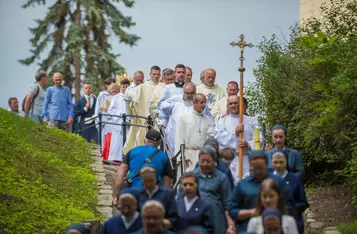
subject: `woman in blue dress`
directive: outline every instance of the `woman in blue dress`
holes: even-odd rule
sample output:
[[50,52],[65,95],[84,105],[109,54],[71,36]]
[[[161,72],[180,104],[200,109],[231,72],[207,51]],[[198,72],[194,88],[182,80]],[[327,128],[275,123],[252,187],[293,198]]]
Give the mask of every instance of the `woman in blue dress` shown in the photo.
[[200,198],[198,190],[199,183],[198,178],[193,172],[188,172],[181,177],[181,187],[183,191],[183,195],[178,198],[176,202],[177,206],[178,215],[177,226],[177,232],[181,234],[189,228],[193,226],[202,226],[206,229],[209,234],[213,234],[214,230],[212,214],[212,210],[211,206]]
[[275,169],[274,174],[279,176],[285,181],[285,185],[288,189],[290,193],[290,197],[293,197],[293,202],[292,207],[288,207],[289,214],[293,215],[296,221],[298,228],[300,234],[304,234],[304,223],[302,214],[309,206],[304,188],[296,174],[289,172],[288,167],[289,163],[288,162],[288,155],[286,151],[282,150],[277,150],[272,157],[272,162]]
[[268,173],[267,167],[268,161],[264,151],[260,150],[255,150],[250,152],[249,158],[250,168],[251,172],[249,176],[238,182],[233,191],[232,200],[232,204],[229,211],[231,218],[235,220],[238,227],[238,234],[246,231],[249,220],[256,215],[256,206],[261,184],[266,178],[270,178],[274,180],[280,187],[284,194],[284,204],[289,200],[288,193],[284,185],[284,181],[278,176]]
[[286,151],[287,155],[288,167],[289,171],[296,175],[303,183],[304,179],[305,171],[301,155],[300,154],[297,150],[287,147],[286,142],[287,131],[285,127],[281,125],[277,124],[279,125],[275,125],[272,129],[272,140],[274,147],[273,149],[267,152],[268,160],[268,168],[272,170],[273,170],[272,159],[272,155],[278,150],[282,150]]
[[229,217],[228,210],[230,206],[231,202],[231,190],[229,181],[226,175],[216,169],[216,152],[210,146],[206,146],[200,149],[199,156],[199,167],[194,170],[195,175],[198,177],[198,188],[201,199],[207,203],[212,205],[212,209],[215,216],[213,220],[215,229],[214,234],[220,234],[224,233],[231,234],[236,234],[235,230],[234,221]]

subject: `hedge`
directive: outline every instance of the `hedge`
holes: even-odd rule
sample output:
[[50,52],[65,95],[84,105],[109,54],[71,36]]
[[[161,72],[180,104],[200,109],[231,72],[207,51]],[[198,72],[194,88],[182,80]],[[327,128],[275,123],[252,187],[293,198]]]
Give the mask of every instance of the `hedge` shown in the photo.
[[0,228],[10,233],[62,233],[69,224],[96,218],[97,187],[96,178],[90,167],[91,161],[90,144],[78,136],[56,129],[51,129],[10,113],[4,110],[0,110],[0,224]]

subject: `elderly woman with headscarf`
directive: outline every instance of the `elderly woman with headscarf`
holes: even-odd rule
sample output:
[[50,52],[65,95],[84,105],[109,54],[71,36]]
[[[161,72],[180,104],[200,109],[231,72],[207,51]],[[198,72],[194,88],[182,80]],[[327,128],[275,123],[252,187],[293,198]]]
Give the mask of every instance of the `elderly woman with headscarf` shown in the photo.
[[233,176],[229,168],[228,164],[226,164],[223,160],[219,158],[219,144],[217,140],[213,138],[209,138],[205,141],[204,146],[212,146],[216,153],[217,164],[215,168],[226,175],[230,183],[230,186],[232,190],[234,186],[234,181]]
[[218,234],[227,233],[231,234],[235,233],[235,228],[233,220],[229,217],[228,210],[230,206],[231,202],[231,190],[229,181],[226,175],[216,169],[216,152],[209,146],[204,146],[199,153],[199,167],[194,170],[195,175],[198,177],[199,184],[198,191],[199,189],[200,198],[204,201],[212,205],[213,212],[215,216],[213,220],[215,228],[214,234]]
[[274,148],[271,150],[267,152],[268,160],[269,163],[268,166],[271,170],[272,168],[272,155],[278,150],[282,150],[286,151],[287,155],[287,159],[289,171],[297,175],[302,182],[304,178],[305,171],[302,159],[300,154],[297,150],[287,147],[286,143],[287,131],[285,127],[281,125],[277,124],[279,125],[275,125],[272,129],[272,140]]
[[309,206],[304,188],[304,187],[296,174],[289,172],[288,167],[288,159],[287,161],[288,156],[287,152],[283,150],[277,150],[272,157],[272,163],[275,169],[273,174],[280,176],[285,182],[285,184],[289,191],[290,195],[293,199],[293,206],[288,208],[288,213],[294,217],[296,221],[300,234],[304,234],[304,223],[302,214]]
[[238,233],[246,231],[249,219],[256,215],[256,205],[261,184],[266,178],[270,178],[274,180],[281,188],[284,194],[285,202],[286,204],[290,200],[288,191],[287,191],[283,180],[278,176],[268,173],[267,167],[268,161],[264,151],[260,150],[253,150],[249,156],[249,160],[251,172],[249,176],[245,178],[238,182],[233,191],[232,202],[229,212],[232,219],[236,220],[236,224],[238,225]]

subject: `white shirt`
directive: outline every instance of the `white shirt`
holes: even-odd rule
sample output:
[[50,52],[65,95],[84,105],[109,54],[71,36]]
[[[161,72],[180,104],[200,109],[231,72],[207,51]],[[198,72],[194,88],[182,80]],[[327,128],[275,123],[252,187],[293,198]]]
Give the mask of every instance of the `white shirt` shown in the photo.
[[122,220],[126,229],[128,230],[133,224],[139,216],[139,214],[136,210],[134,214],[129,220],[128,218],[123,215],[121,215]]
[[148,194],[150,200],[152,198],[154,194],[158,191],[158,187],[157,185],[156,189],[154,189],[151,193],[150,191],[146,189],[146,193]]
[[[282,218],[282,229],[284,234],[298,234],[298,231],[295,219],[292,217],[287,215],[283,215]],[[258,216],[250,219],[248,224],[247,231],[248,232],[252,232],[258,234],[264,234],[264,230],[262,216]]]
[[184,196],[184,200],[186,211],[187,212],[189,211],[195,202],[198,198],[197,196],[189,200],[186,196]]
[[[90,110],[93,106],[94,98],[91,94],[90,96],[84,95],[84,96],[87,102],[89,98],[90,101]],[[83,108],[85,109],[83,110],[88,111],[86,107]]]
[[275,169],[273,173],[273,174],[278,176],[282,178],[283,180],[285,178],[288,173],[288,172],[286,169],[285,171],[281,176]]

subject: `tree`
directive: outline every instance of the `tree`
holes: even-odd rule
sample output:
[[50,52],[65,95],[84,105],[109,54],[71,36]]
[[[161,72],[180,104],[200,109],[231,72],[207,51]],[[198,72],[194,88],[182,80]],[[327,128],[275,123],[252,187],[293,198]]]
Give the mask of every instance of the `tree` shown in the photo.
[[[302,152],[303,159],[310,173],[327,175],[330,183],[332,178],[337,179],[336,172],[340,175],[346,176],[353,187],[357,185],[356,175],[357,165],[357,103],[356,99],[357,91],[357,74],[356,70],[357,58],[356,36],[357,28],[357,2],[352,0],[331,0],[330,8],[321,6],[322,18],[312,18],[305,24],[292,28],[290,41],[281,44],[274,35],[269,39],[264,39],[259,45],[262,55],[255,70],[256,82],[247,87],[247,97],[252,107],[253,114],[261,114],[263,123],[270,128],[279,122],[288,128],[288,145]],[[353,192],[357,194],[357,188]]]
[[[128,29],[135,25],[131,17],[125,16],[117,8],[114,4],[119,3],[129,8],[133,7],[135,1],[129,0],[57,0],[49,9],[45,19],[36,19],[37,26],[29,29],[33,36],[30,41],[32,49],[30,57],[19,61],[21,64],[28,65],[32,64],[36,61],[41,60],[38,64],[41,69],[47,71],[51,74],[55,72],[60,72],[63,74],[65,85],[72,88],[74,82],[76,100],[80,95],[80,91],[81,83],[84,78],[92,83],[96,88],[108,77],[112,77],[119,73],[124,72],[124,68],[117,63],[116,58],[120,55],[112,53],[112,48],[108,40],[111,33],[120,38],[119,42],[130,46],[134,46],[140,38],[136,35],[127,33],[124,29]],[[39,4],[45,4],[45,0],[28,0],[23,7],[25,8]],[[44,50],[50,46],[50,51],[44,59],[40,58]]]

